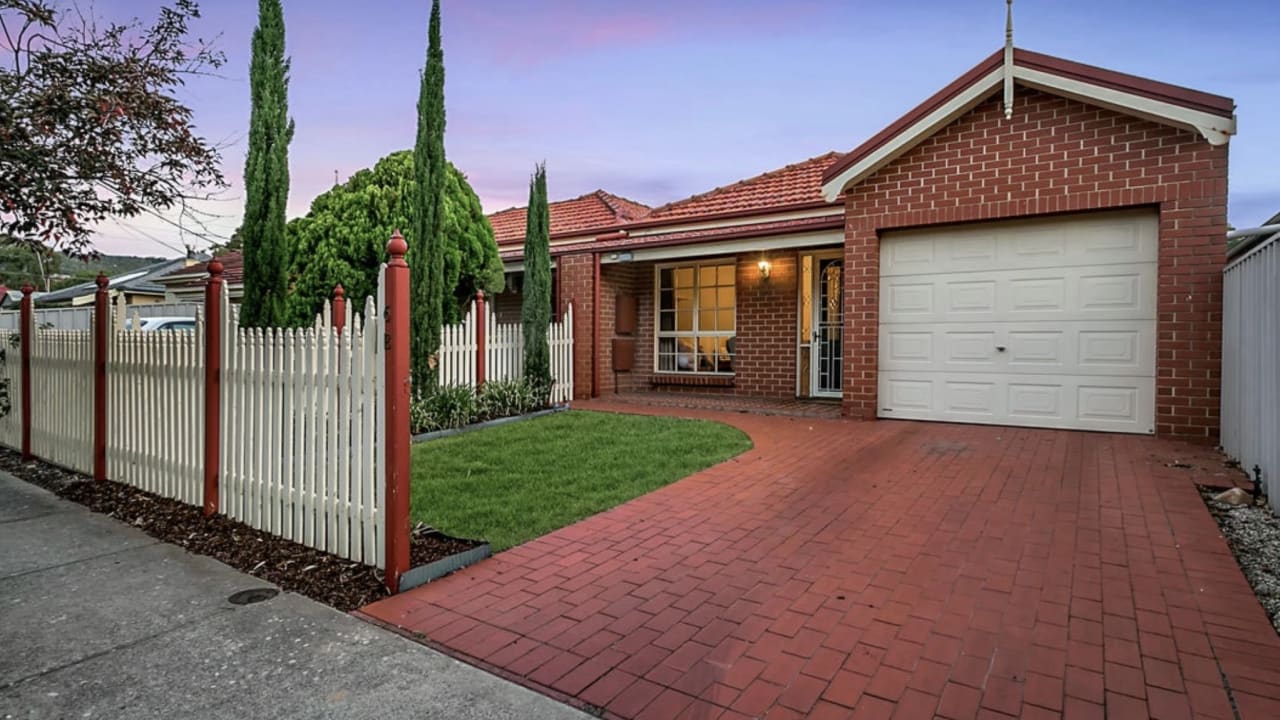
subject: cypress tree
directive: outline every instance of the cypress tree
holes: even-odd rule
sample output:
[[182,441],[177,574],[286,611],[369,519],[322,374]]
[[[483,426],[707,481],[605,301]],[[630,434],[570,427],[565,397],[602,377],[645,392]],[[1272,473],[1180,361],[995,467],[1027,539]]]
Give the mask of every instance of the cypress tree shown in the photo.
[[409,249],[407,260],[411,275],[411,374],[415,392],[424,393],[436,385],[435,357],[439,350],[446,298],[452,303],[452,293],[446,293],[444,278],[444,200],[446,173],[444,150],[445,113],[443,52],[440,36],[440,0],[434,0],[430,14],[426,66],[422,73],[418,103],[418,119],[413,168],[415,183],[412,207],[412,228],[407,238]]
[[531,180],[524,250],[524,273],[522,311],[522,329],[524,341],[524,378],[545,393],[551,389],[550,355],[547,335],[551,317],[551,278],[549,240],[549,213],[547,197],[545,164],[539,164]]
[[259,0],[259,21],[252,38],[252,53],[250,70],[251,110],[248,150],[244,174],[246,201],[241,233],[244,261],[244,298],[239,319],[243,326],[267,327],[283,325],[287,290],[286,225],[286,207],[289,185],[288,146],[294,133],[294,124],[288,116],[287,90],[290,62],[285,56],[285,28],[280,0]]

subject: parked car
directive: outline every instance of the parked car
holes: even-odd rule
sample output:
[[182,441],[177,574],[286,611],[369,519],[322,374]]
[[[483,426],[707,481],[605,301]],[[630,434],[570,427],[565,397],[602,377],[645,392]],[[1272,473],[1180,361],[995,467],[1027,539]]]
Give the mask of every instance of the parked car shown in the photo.
[[[175,316],[167,317],[153,317],[141,318],[137,330],[143,332],[164,330],[183,331],[195,331],[195,318]],[[125,330],[133,330],[134,318],[125,320]]]

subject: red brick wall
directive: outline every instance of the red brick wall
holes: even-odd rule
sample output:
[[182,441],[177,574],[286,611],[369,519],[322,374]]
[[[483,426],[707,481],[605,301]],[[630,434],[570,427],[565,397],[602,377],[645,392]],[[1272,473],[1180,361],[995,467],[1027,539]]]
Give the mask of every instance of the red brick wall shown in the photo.
[[1196,134],[1020,87],[1012,120],[1005,121],[997,98],[992,98],[846,193],[846,331],[844,409],[847,415],[874,419],[877,408],[879,233],[896,228],[1134,206],[1158,206],[1160,222],[1156,431],[1158,435],[1211,442],[1218,437],[1222,306],[1221,269],[1225,257],[1227,146],[1213,147]]
[[593,254],[585,253],[558,257],[557,268],[561,275],[562,311],[572,302],[574,313],[574,399],[589,399],[592,394],[592,323],[594,268]]
[[793,399],[796,394],[796,379],[798,312],[797,282],[798,272],[798,256],[794,251],[768,254],[771,270],[769,279],[762,279],[758,266],[760,257],[755,254],[739,256],[737,260],[737,339],[735,351],[735,394]]

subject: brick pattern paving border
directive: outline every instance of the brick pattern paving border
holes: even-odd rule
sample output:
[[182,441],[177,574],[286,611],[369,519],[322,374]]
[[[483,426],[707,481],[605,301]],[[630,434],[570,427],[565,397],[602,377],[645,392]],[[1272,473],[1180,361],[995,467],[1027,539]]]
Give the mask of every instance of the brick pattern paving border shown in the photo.
[[726,421],[751,434],[756,446],[746,454],[608,511],[525,544],[450,577],[364,608],[361,615],[421,636],[425,642],[543,692],[615,718],[939,718],[1280,718],[1280,643],[1193,486],[1227,480],[1220,458],[1206,449],[1148,437],[888,421],[870,423],[640,408],[596,402],[594,409],[679,414]]

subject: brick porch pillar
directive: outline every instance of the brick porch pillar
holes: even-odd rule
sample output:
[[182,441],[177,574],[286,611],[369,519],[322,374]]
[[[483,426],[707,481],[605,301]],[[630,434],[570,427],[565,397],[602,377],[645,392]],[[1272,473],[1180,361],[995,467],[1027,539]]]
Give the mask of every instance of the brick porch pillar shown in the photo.
[[574,338],[574,400],[590,399],[594,390],[592,382],[592,359],[597,350],[593,345],[594,290],[594,258],[590,252],[557,257],[557,266],[560,278],[562,304],[572,302],[574,310],[573,326]]

